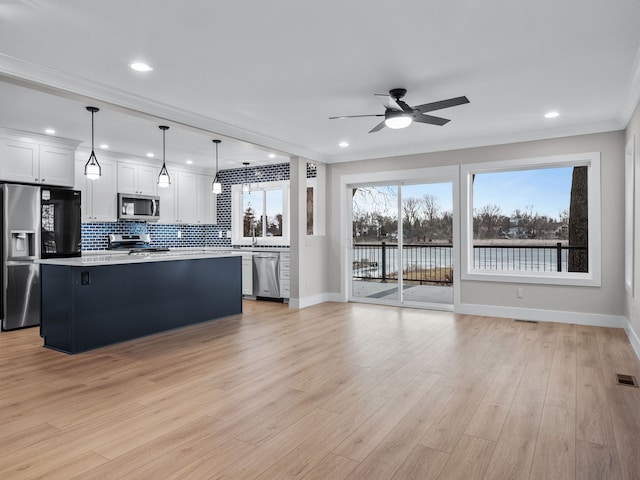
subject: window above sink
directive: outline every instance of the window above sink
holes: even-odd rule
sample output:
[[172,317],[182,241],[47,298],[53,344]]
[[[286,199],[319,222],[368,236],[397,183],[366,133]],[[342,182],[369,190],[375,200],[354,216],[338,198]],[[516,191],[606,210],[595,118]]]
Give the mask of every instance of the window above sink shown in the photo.
[[232,206],[231,211],[232,219],[232,244],[250,246],[282,246],[289,245],[289,181],[275,181],[253,184],[248,188],[243,189],[243,185],[232,185]]

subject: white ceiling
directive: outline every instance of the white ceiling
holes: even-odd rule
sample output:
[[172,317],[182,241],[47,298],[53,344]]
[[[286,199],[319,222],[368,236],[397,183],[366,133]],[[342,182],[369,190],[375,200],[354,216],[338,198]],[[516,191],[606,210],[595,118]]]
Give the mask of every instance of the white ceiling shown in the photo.
[[[180,162],[191,157],[197,166],[211,165],[214,151],[210,139],[225,134],[220,149],[221,168],[231,168],[246,160],[255,163],[286,161],[286,153],[328,162],[345,161],[610,130],[624,128],[640,94],[638,50],[640,43],[639,0],[540,0],[525,3],[506,0],[395,1],[353,0],[341,2],[287,0],[220,2],[205,1],[98,0],[1,0],[0,5],[0,77],[12,83],[0,82],[0,125],[38,132],[52,125],[60,135],[90,143],[90,116],[83,108],[91,103],[103,108],[96,116],[96,143],[108,142],[115,151],[135,155],[161,151],[161,122],[173,127],[167,133],[167,160]],[[405,129],[367,133],[380,119],[327,120],[329,116],[384,113],[381,99],[372,95],[398,87],[409,89],[405,100],[411,106],[466,94],[472,103],[432,113],[453,120],[443,127],[415,124]],[[127,64],[142,59],[155,68],[147,74],[132,71]],[[550,121],[542,116],[551,109],[561,114]],[[337,146],[343,139],[351,144],[347,149]],[[274,150],[280,155],[273,160],[266,157]]]

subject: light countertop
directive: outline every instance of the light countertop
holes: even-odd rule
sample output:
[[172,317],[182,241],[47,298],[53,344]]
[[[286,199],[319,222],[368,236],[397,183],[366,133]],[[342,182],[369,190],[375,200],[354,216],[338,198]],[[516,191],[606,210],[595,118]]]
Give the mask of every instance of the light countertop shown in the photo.
[[143,252],[130,255],[120,252],[110,252],[88,253],[80,257],[49,259],[43,259],[36,261],[36,263],[48,265],[77,266],[97,266],[108,265],[129,264],[151,262],[185,260],[210,258],[231,257],[237,256],[243,252],[227,250],[176,250],[165,252]]

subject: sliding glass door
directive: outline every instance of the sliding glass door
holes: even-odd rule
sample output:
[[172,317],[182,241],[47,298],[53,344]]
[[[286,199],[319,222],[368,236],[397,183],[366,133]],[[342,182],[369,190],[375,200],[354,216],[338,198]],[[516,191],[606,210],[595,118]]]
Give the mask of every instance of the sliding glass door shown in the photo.
[[352,211],[351,300],[378,303],[418,306],[448,307],[453,304],[453,199],[452,182],[411,184],[405,183],[382,185],[362,185],[352,188]]
[[393,185],[382,185],[380,186],[361,186],[352,188],[352,206],[353,210],[352,233],[352,297],[364,299],[382,299],[395,302],[399,301],[398,257],[397,252],[399,186]]

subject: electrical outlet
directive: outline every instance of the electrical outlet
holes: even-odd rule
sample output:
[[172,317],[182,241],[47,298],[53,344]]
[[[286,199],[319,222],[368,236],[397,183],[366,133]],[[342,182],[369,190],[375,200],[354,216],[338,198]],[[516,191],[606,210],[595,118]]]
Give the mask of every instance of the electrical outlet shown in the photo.
[[231,237],[231,232],[229,229],[226,233],[226,236],[229,240]]
[[521,299],[525,298],[524,297],[524,288],[516,288],[516,298]]
[[221,239],[223,238],[223,233],[224,232],[220,231],[218,233],[218,238]]
[[177,237],[178,239],[182,238],[182,234],[181,230],[178,230],[177,233]]

